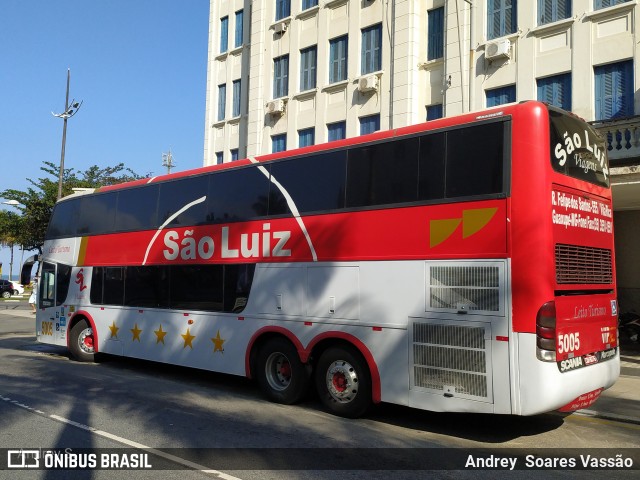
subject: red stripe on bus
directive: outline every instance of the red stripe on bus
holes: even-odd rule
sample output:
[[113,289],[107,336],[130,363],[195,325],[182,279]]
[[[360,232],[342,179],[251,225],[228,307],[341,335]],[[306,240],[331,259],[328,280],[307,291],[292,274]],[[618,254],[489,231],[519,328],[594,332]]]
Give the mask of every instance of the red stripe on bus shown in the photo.
[[[483,201],[316,215],[302,217],[308,236],[319,261],[348,261],[471,258],[507,258],[508,253],[506,230],[507,202],[501,199]],[[268,220],[171,228],[167,228],[159,234],[156,230],[108,234],[88,237],[84,264],[92,266],[160,265],[277,262],[303,262],[314,261],[310,245],[295,218],[282,218]],[[484,225],[466,237],[462,220],[479,213],[490,212]],[[249,253],[242,252],[241,241],[259,237],[259,244],[268,246]],[[445,232],[439,226],[457,221],[458,227]],[[113,248],[124,244],[128,248]]]

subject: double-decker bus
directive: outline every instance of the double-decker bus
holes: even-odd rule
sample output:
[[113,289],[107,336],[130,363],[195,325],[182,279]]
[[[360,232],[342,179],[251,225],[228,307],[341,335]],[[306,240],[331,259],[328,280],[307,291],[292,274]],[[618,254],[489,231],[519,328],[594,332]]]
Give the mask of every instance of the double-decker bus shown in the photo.
[[587,123],[570,113],[533,101],[335,142],[97,189],[65,197],[56,204],[46,235],[36,325],[38,341],[67,347],[78,360],[92,361],[97,353],[126,356],[254,378],[271,401],[292,404],[314,387],[328,411],[347,417],[361,416],[372,403],[387,402],[426,410],[528,415],[557,410],[570,411],[589,406],[619,375],[611,192],[604,140]]

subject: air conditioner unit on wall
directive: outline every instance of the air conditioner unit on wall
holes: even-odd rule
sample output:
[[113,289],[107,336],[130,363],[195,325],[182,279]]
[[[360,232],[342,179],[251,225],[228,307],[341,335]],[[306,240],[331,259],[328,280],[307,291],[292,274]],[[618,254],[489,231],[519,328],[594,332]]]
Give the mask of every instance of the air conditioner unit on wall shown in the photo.
[[285,109],[285,103],[282,99],[278,99],[267,103],[266,106],[266,113],[270,115],[280,115],[284,113]]
[[487,43],[485,50],[485,55],[486,59],[490,60],[501,59],[511,59],[511,42],[507,39],[503,39],[495,42]]
[[282,34],[287,31],[288,25],[288,24],[284,22],[281,22],[276,24],[273,26],[275,34]]
[[358,89],[360,92],[364,92],[377,91],[379,86],[379,77],[374,74],[370,75],[367,75],[359,78],[358,85]]

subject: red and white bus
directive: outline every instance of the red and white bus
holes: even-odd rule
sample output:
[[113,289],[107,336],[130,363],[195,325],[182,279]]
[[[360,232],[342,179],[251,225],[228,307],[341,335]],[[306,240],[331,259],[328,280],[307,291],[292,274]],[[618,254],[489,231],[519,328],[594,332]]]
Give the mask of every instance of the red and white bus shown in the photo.
[[91,361],[97,353],[125,356],[255,378],[270,400],[289,404],[298,401],[312,385],[330,412],[351,417],[363,414],[371,403],[386,402],[430,410],[529,415],[555,410],[570,411],[590,405],[619,376],[619,361],[611,194],[604,140],[586,123],[572,114],[535,102],[523,103],[340,141],[78,193],[57,202],[45,242],[36,330],[40,342],[67,346],[77,359]]

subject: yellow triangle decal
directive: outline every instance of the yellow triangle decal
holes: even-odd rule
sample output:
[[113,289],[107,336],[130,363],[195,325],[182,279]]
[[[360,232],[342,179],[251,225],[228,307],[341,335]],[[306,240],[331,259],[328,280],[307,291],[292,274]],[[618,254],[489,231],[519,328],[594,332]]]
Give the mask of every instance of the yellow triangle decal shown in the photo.
[[440,220],[430,220],[430,247],[432,248],[443,242],[452,235],[461,222],[461,219],[444,219]]
[[463,211],[463,216],[462,220],[463,224],[463,238],[467,238],[476,233],[486,226],[493,217],[497,211],[497,207],[493,208],[473,209]]

